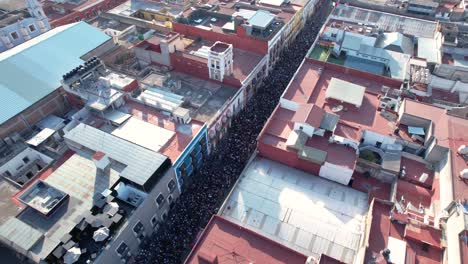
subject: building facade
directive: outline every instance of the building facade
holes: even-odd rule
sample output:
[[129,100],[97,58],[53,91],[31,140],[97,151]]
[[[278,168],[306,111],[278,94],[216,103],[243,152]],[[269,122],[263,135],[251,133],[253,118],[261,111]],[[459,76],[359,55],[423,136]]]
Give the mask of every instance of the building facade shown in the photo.
[[43,33],[48,31],[51,27],[45,14],[41,6],[37,0],[26,0],[26,9],[9,11],[9,12],[0,15],[0,52],[10,49],[35,37]]

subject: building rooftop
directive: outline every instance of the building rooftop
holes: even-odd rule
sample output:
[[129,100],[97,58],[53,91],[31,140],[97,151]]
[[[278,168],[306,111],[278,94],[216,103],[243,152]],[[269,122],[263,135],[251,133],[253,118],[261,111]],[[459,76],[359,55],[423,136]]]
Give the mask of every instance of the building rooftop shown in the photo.
[[[364,75],[344,73],[345,68],[325,67],[312,60],[306,59],[287,89],[283,94],[283,98],[298,103],[310,103],[316,105],[324,110],[335,114],[340,117],[339,133],[349,134],[354,139],[358,134],[356,129],[360,131],[367,130],[371,130],[385,135],[399,137],[408,139],[402,132],[394,135],[394,131],[397,126],[395,117],[386,116],[378,111],[379,103],[379,97],[383,95],[382,90],[391,89],[399,89],[399,83],[390,81],[386,83]],[[365,90],[360,108],[335,100],[327,100],[326,95],[332,79],[339,79],[357,86],[365,87]]]
[[352,263],[359,247],[359,242],[364,231],[364,217],[368,210],[367,194],[344,186],[264,158],[256,157],[245,169],[241,179],[226,200],[220,213],[225,218],[245,228],[249,229],[283,245],[298,251],[307,256],[314,256],[317,260],[322,253],[347,263]]
[[232,262],[266,263],[273,264],[287,263],[294,264],[305,264],[308,256],[290,249],[259,234],[241,226],[222,217],[214,215],[210,221],[185,262],[187,264],[193,264],[204,263],[212,261],[219,263]]
[[[112,135],[122,138],[128,141],[133,142],[137,144],[153,151],[158,152],[162,147],[166,145],[171,138],[175,136],[175,132],[141,120],[137,118],[131,118],[123,124],[112,132]],[[155,138],[154,135],[159,135]]]
[[0,227],[0,237],[7,238],[10,240],[10,245],[21,249],[25,251],[29,250],[37,242],[42,238],[44,234],[30,226],[21,221],[16,218],[10,218],[7,222]]
[[190,117],[194,120],[204,123],[209,123],[216,115],[223,105],[227,103],[231,97],[233,97],[237,91],[236,88],[223,84],[219,84],[214,82],[201,79],[183,73],[172,71],[167,74],[152,73],[143,78],[140,82],[143,87],[155,87],[182,96],[187,103],[186,108],[190,110]]
[[49,215],[67,196],[65,193],[53,187],[42,181],[38,181],[19,196],[18,199],[20,201],[32,208],[45,215]]
[[[43,171],[39,177],[26,188],[11,197],[5,197],[5,200],[9,200],[13,203],[26,197],[30,197],[32,193],[42,194],[36,191],[38,185],[48,186],[60,193],[64,193],[69,198],[58,204],[54,211],[47,215],[33,207],[27,207],[13,215],[3,212],[1,216],[4,221],[14,221],[9,219],[15,219],[23,225],[35,230],[42,235],[28,250],[33,259],[45,259],[61,242],[61,238],[72,230],[80,221],[79,216],[90,211],[94,204],[97,195],[116,184],[120,172],[125,168],[118,164],[111,164],[108,174],[103,174],[99,172],[92,158],[92,154],[84,151],[79,153],[68,152],[57,161],[54,165]],[[18,233],[17,235],[22,234],[23,239],[29,239],[30,233]],[[9,242],[10,237],[3,237],[2,240]],[[1,229],[9,227],[2,226]]]
[[[231,77],[241,83],[244,83],[249,76],[252,72],[260,63],[264,57],[260,54],[252,52],[237,48],[233,48],[233,73]],[[190,36],[186,36],[186,42],[191,43],[186,46],[183,55],[184,57],[198,61],[208,64],[208,55],[209,47],[213,46],[215,42],[210,41],[202,39],[203,40],[198,40],[190,38]]]
[[261,40],[270,40],[279,32],[281,28],[291,20],[295,13],[305,6],[308,1],[298,0],[289,2],[285,1],[258,1],[253,5],[245,1],[240,1],[236,2],[231,0],[225,1],[211,0],[206,4],[219,7],[211,10],[205,6],[193,6],[184,12],[184,17],[188,18],[188,24],[206,30],[224,34],[235,34],[238,28],[232,22],[236,17],[241,18],[243,25],[238,25],[248,29],[247,35],[253,38]]
[[367,25],[377,26],[381,30],[388,32],[399,32],[406,35],[411,35],[416,37],[433,38],[438,30],[438,22],[425,20],[378,11],[356,7],[349,5],[338,5],[331,13],[330,18],[355,23],[361,23]]
[[[386,248],[390,248],[390,257],[392,260],[397,258],[405,263],[409,262],[434,264],[442,261],[443,250],[436,246],[430,245],[437,235],[440,238],[440,231],[430,227],[418,227],[417,224],[402,224],[397,221],[392,221],[392,207],[391,203],[374,200],[371,206],[372,221],[370,225],[370,229],[368,247],[366,251],[365,262],[375,259],[378,264],[386,262],[380,251]],[[430,233],[431,239],[427,239],[426,235]]]
[[[203,125],[201,122],[194,120],[187,124],[178,123],[171,119],[166,115],[154,108],[135,102],[130,101],[118,109],[121,112],[130,114],[132,118],[141,120],[147,123],[146,127],[150,124],[156,126],[160,129],[166,129],[162,131],[172,132],[173,134],[159,150],[162,155],[166,156],[174,163],[191,140],[199,132]],[[147,141],[140,142],[140,140],[136,140],[137,137],[141,137],[148,136],[146,131],[137,130],[139,131],[134,131],[132,142],[138,144],[145,144]],[[106,130],[106,127],[100,128]]]
[[111,29],[118,31],[123,31],[133,26],[132,24],[125,23],[121,21],[111,19],[100,16],[99,16],[88,22],[91,25],[102,30]]
[[[11,10],[11,11],[0,12],[0,28],[2,28],[15,23],[26,18],[32,17],[31,16],[28,10],[24,7],[23,8]],[[22,1],[17,1],[20,2],[24,2]],[[1,8],[0,11],[2,11]]]
[[153,176],[154,172],[158,170],[166,161],[167,157],[140,146],[133,144],[130,142],[112,135],[88,125],[81,123],[66,134],[65,139],[85,147],[91,150],[104,152],[112,159],[117,161],[125,165],[125,169],[120,173],[121,177],[125,178],[133,182],[142,186]]
[[[46,15],[53,24],[55,21],[67,16],[73,13],[81,12],[87,9],[92,7],[97,6],[104,2],[104,0],[61,0],[63,1],[46,0],[43,4],[43,8]],[[74,21],[74,17],[69,19]]]
[[[1,95],[0,104],[2,108],[0,116],[0,124],[18,114],[61,86],[60,81],[63,73],[68,70],[83,62],[80,57],[109,40],[110,37],[89,25],[83,22],[72,24],[56,28],[0,54],[0,71],[4,74],[0,81],[0,91]],[[35,89],[29,89],[30,85],[34,84]]]

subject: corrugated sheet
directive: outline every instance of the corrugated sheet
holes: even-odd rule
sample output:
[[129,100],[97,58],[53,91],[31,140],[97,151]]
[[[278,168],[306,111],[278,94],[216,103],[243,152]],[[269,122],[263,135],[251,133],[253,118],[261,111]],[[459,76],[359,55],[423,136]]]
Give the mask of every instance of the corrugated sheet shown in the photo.
[[128,166],[121,172],[121,176],[131,181],[140,185],[144,185],[153,174],[168,158],[162,154],[154,152],[150,150],[90,126],[81,123],[65,135],[65,138],[94,151],[99,151],[103,152],[113,159]]
[[4,122],[16,115],[61,86],[60,81],[63,74],[72,69],[83,62],[80,57],[110,39],[107,35],[84,22],[80,22],[53,29],[33,39],[0,54],[0,123]]
[[37,230],[25,223],[16,218],[11,218],[0,227],[0,235],[3,239],[8,241],[16,247],[18,247],[24,251],[28,251],[43,235],[43,233]]
[[327,152],[324,151],[316,148],[305,146],[298,152],[298,154],[299,158],[305,160],[321,165],[326,161]]
[[275,15],[267,11],[262,10],[258,10],[248,21],[252,26],[257,27],[264,29],[265,28],[272,22],[275,17]]

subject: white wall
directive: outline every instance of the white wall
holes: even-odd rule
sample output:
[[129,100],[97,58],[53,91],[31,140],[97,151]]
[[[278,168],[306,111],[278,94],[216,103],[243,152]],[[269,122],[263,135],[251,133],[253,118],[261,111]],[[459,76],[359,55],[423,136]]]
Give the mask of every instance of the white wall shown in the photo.
[[[114,239],[104,250],[95,261],[95,263],[122,263],[119,256],[117,255],[116,250],[119,246],[121,242],[124,242],[129,248],[132,255],[134,256],[138,253],[139,247],[139,243],[132,229],[136,225],[138,221],[142,223],[147,237],[155,231],[155,227],[152,226],[151,219],[155,215],[159,222],[163,222],[161,217],[164,212],[168,213],[170,208],[169,202],[167,200],[170,194],[167,185],[171,179],[176,182],[174,171],[171,167],[154,187],[139,207],[135,209],[132,215],[128,216],[127,222],[123,224],[119,233],[114,235]],[[159,207],[156,203],[156,198],[160,193],[164,196],[165,202]],[[172,191],[173,203],[177,200],[180,194],[177,187]]]
[[348,185],[348,184],[351,179],[353,172],[353,170],[343,167],[339,166],[326,162],[325,162],[323,166],[322,165],[319,172],[319,176],[339,183],[344,185]]
[[375,145],[377,141],[382,143],[382,145],[389,144],[394,144],[396,141],[396,139],[391,137],[385,136],[378,133],[373,132],[368,130],[365,130],[363,133],[364,144],[366,144]]
[[294,124],[294,130],[301,130],[301,126],[302,127],[302,131],[310,137],[312,137],[314,134],[315,128],[306,123],[302,123],[296,122]]
[[334,143],[342,145],[348,145],[353,148],[357,150],[359,146],[359,142],[350,139],[335,135],[334,135],[330,137],[332,139]]
[[37,159],[40,159],[46,163],[49,164],[53,161],[53,159],[35,150],[30,148],[27,148],[24,150],[9,161],[1,167],[0,168],[0,174],[2,174],[7,171],[9,171],[12,175],[16,175],[21,168],[22,168],[28,163],[24,163],[23,158],[28,157],[29,161],[29,163]]
[[447,264],[462,264],[460,260],[460,252],[459,237],[459,233],[465,229],[464,214],[459,207],[459,213],[453,213],[448,220],[446,226],[447,250],[446,254],[447,258],[445,262]]
[[293,101],[285,99],[283,97],[281,98],[280,99],[280,106],[283,108],[293,111],[297,111],[298,107],[299,109],[299,104]]

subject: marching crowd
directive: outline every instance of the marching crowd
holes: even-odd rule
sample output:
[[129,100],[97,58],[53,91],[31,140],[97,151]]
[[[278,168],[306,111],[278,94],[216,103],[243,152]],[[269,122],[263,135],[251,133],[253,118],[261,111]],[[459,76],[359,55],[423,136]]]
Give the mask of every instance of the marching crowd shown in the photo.
[[269,117],[277,104],[281,95],[315,39],[323,23],[331,10],[331,5],[326,0],[321,4],[289,47],[284,49],[275,67],[255,93],[243,110],[238,113],[232,120],[232,126],[217,147],[205,161],[203,167],[197,174],[192,176],[192,181],[180,196],[169,213],[168,217],[158,230],[142,244],[139,254],[135,258],[135,263],[151,263],[166,264],[181,263],[191,248],[199,232],[205,227],[212,215],[217,212],[224,199],[240,175],[249,158],[255,149],[257,137]]

